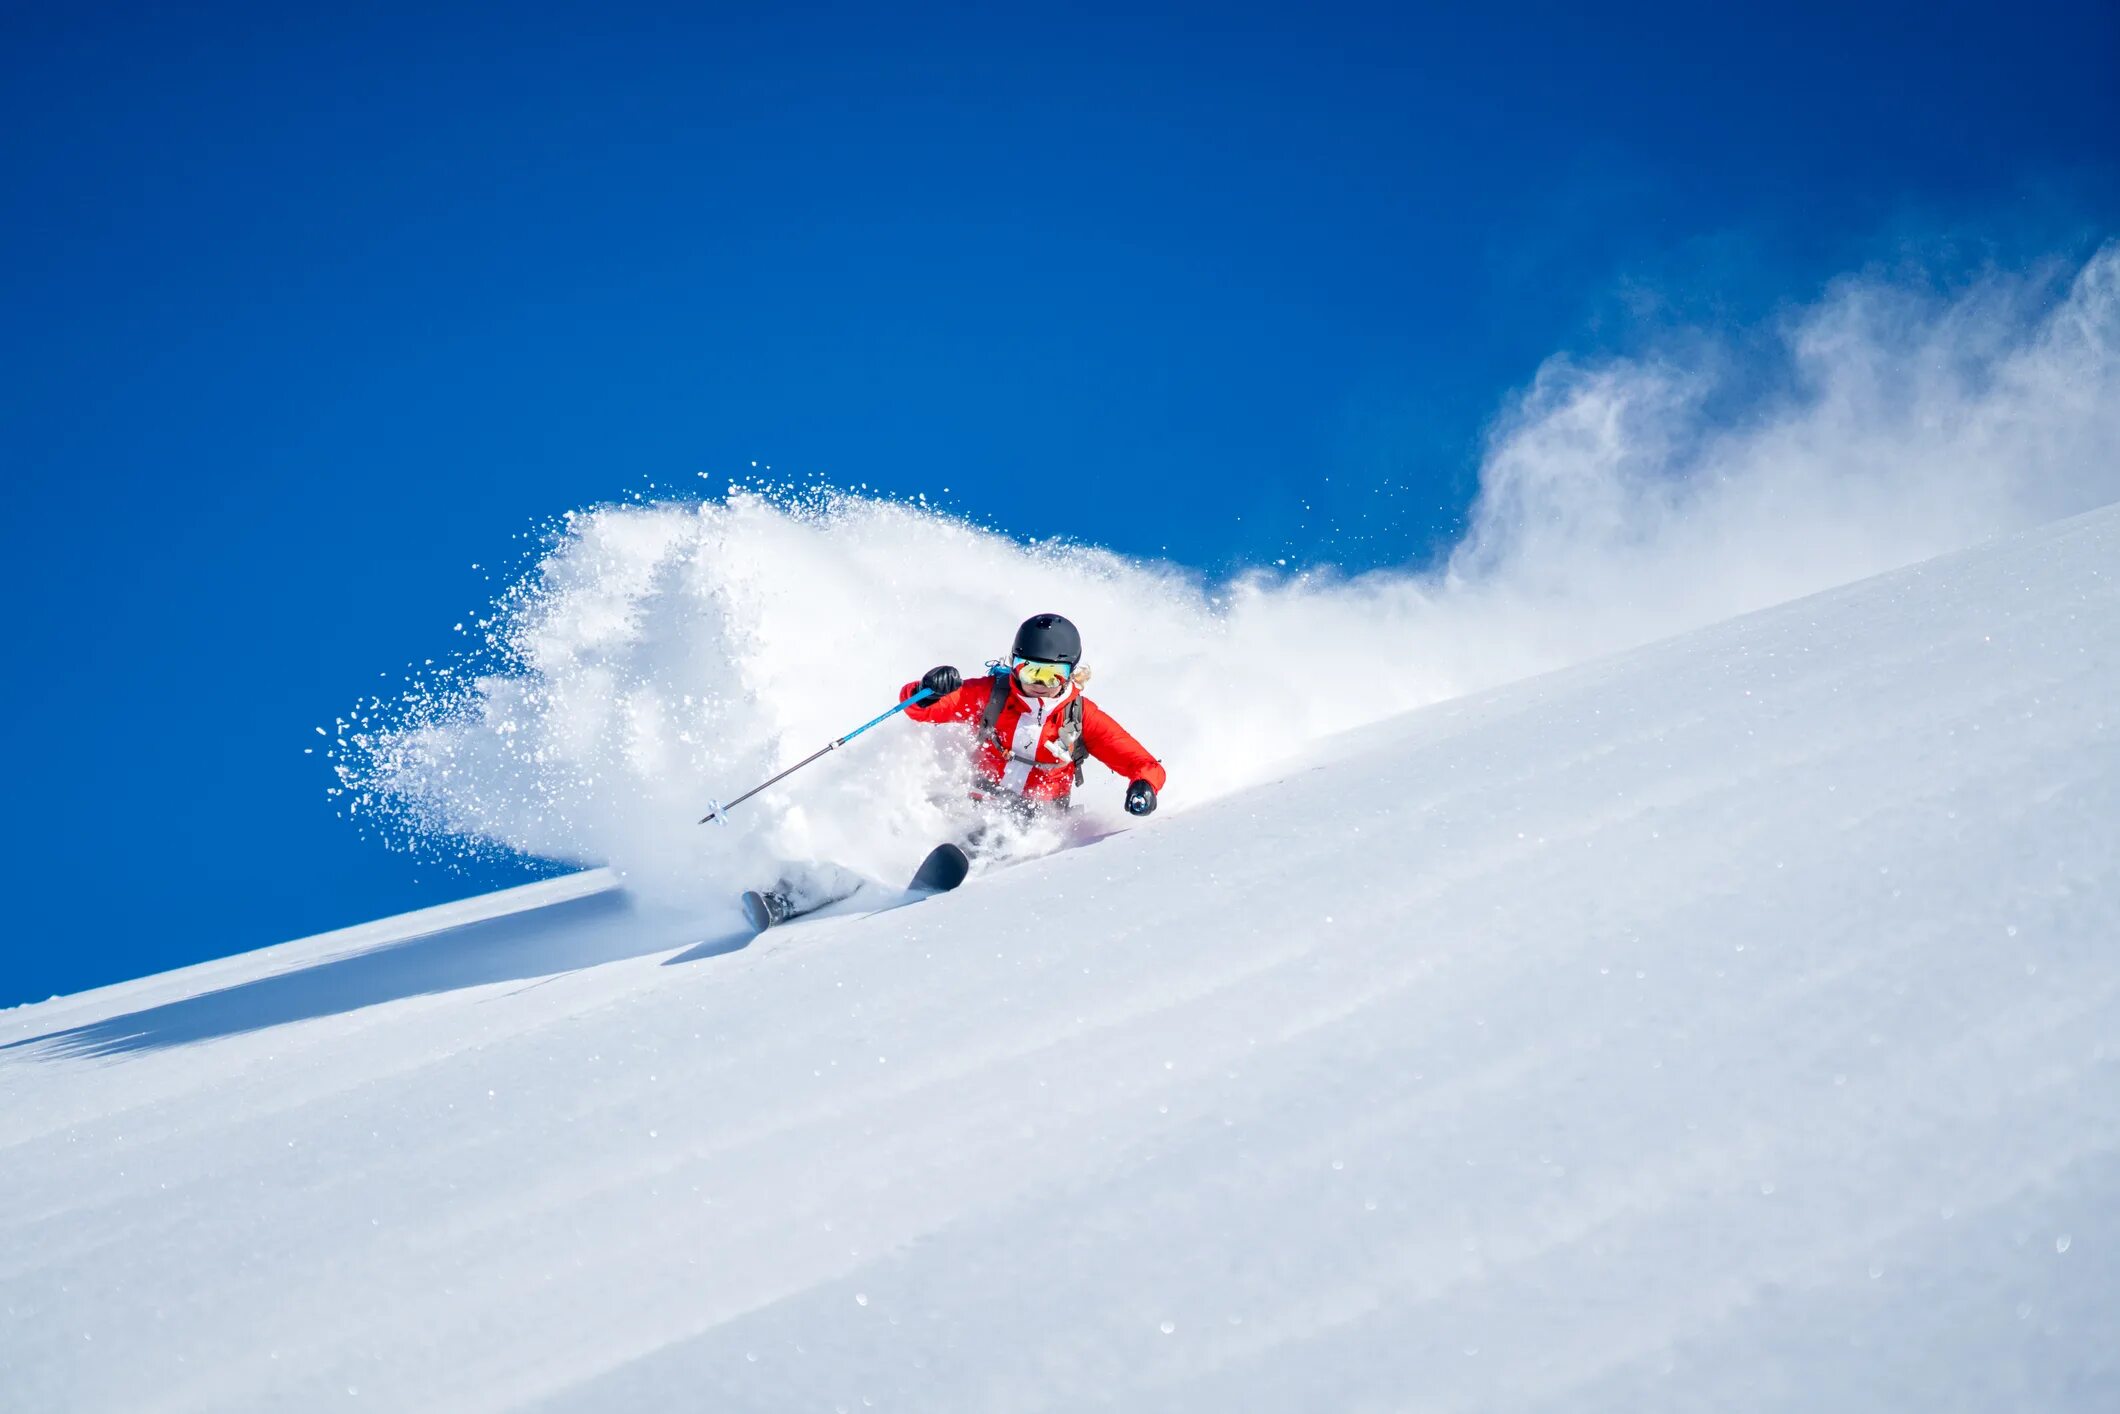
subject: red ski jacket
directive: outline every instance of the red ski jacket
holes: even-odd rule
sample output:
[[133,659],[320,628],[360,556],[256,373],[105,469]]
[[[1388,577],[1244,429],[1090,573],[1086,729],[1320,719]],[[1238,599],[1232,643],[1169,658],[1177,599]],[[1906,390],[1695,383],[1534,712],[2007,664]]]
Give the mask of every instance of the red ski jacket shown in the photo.
[[[1008,693],[991,733],[982,732],[976,747],[975,766],[989,787],[1022,779],[1021,794],[1032,800],[1067,800],[1073,788],[1075,767],[1071,752],[1055,743],[1066,722],[1069,697],[1080,696],[1081,741],[1091,756],[1129,782],[1144,778],[1160,794],[1166,782],[1165,769],[1122,727],[1071,684],[1067,695],[1046,701],[1046,720],[1033,748],[1031,741],[1016,742],[1018,724],[1030,706],[1009,675],[991,674],[969,680],[952,694],[906,708],[906,715],[918,721],[983,723],[992,693],[998,690]],[[920,690],[918,681],[903,687],[901,702]],[[1035,762],[1024,761],[1023,755],[1035,751]],[[1017,759],[1012,763],[1012,742]]]

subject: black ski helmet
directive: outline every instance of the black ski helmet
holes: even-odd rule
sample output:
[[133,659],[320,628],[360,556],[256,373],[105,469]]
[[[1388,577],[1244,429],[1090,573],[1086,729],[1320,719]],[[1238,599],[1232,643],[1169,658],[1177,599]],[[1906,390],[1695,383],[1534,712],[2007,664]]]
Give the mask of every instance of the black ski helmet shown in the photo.
[[1016,658],[1062,663],[1072,666],[1079,665],[1082,653],[1080,633],[1069,620],[1057,614],[1046,613],[1033,616],[1018,628],[1011,653]]

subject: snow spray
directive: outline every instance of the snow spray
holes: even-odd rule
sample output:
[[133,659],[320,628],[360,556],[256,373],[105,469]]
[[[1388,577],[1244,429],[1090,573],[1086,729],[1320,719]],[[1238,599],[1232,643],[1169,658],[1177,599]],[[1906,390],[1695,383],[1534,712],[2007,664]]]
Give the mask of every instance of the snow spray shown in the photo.
[[[792,496],[737,489],[706,501],[601,507],[568,515],[536,569],[501,597],[481,650],[392,700],[372,699],[342,723],[334,789],[342,808],[403,838],[616,867],[650,893],[722,896],[770,875],[777,859],[828,858],[882,878],[901,877],[949,827],[965,745],[950,729],[892,727],[874,732],[855,769],[809,773],[760,799],[750,829],[698,831],[697,804],[733,779],[754,779],[935,664],[988,659],[1027,612],[1060,609],[1078,624],[1100,669],[1100,701],[1169,767],[1165,807],[1179,811],[1275,776],[1324,738],[1423,705],[1756,609],[2120,497],[2120,247],[2107,247],[2066,278],[2000,275],[1952,293],[1851,278],[1771,331],[1780,373],[1739,412],[1699,361],[1552,359],[1493,424],[1466,537],[1437,563],[1392,573],[1252,572],[1214,583],[1184,569],[1075,543],[1028,543],[929,508],[827,490]],[[1119,824],[1122,783],[1094,768],[1077,801],[1090,817]]]

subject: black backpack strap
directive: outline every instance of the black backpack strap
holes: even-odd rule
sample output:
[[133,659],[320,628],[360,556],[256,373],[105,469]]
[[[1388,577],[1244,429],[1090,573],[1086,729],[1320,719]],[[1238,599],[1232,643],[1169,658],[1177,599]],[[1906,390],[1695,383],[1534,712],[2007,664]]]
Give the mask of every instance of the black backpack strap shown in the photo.
[[1079,688],[1070,699],[1065,709],[1064,726],[1071,736],[1071,757],[1073,765],[1073,782],[1077,787],[1083,783],[1084,775],[1082,763],[1090,753],[1082,732],[1084,711],[1082,698]]
[[999,718],[1007,703],[1009,692],[1009,686],[1006,678],[997,673],[989,675],[990,689],[989,697],[980,721],[980,733],[1006,748],[1007,744],[1000,742],[998,728]]

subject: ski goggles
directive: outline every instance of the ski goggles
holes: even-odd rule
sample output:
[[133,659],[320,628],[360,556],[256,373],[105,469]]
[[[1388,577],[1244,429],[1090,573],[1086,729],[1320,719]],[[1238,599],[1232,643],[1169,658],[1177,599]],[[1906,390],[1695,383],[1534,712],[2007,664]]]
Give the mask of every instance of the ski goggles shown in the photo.
[[1074,665],[1028,659],[1018,657],[1011,660],[1012,669],[1021,683],[1031,687],[1061,687],[1071,681],[1074,671]]

